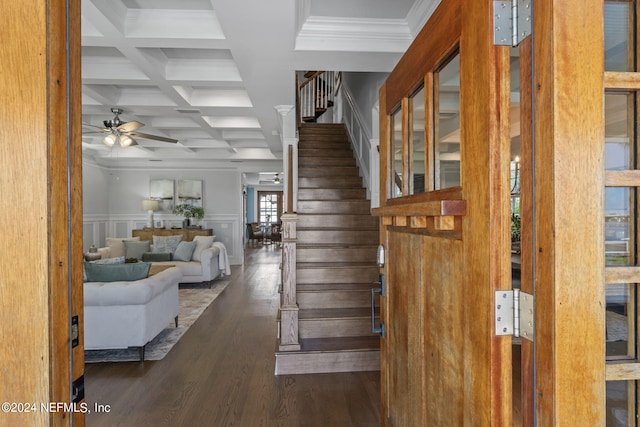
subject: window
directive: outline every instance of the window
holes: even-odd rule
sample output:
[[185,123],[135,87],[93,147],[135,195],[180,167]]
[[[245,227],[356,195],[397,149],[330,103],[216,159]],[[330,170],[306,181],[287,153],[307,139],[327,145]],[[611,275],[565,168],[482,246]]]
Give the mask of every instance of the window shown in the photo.
[[280,222],[280,217],[282,213],[282,191],[269,192],[259,191],[258,194],[258,219],[261,224],[276,224]]

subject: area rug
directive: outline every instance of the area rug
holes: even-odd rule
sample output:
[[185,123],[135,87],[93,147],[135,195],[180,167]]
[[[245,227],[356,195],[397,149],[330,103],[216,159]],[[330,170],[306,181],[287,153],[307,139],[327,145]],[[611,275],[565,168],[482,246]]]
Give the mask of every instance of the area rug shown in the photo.
[[[231,282],[223,280],[214,282],[212,288],[204,287],[187,287],[179,289],[179,308],[178,329],[173,322],[169,325],[145,347],[145,361],[154,361],[163,359],[189,328],[226,287]],[[85,350],[85,363],[140,361],[138,349],[111,349],[109,350]]]

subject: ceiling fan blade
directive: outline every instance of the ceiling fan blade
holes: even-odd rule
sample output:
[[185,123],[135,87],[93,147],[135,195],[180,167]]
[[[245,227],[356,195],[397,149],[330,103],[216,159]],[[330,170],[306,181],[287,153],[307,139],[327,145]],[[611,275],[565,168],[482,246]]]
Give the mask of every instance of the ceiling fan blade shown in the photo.
[[144,126],[144,124],[136,121],[130,121],[132,122],[127,122],[122,124],[117,127],[118,130],[122,132],[128,132],[133,131],[139,128]]
[[129,132],[128,134],[142,138],[161,141],[166,142],[175,143],[179,142],[176,139],[168,138],[160,136],[136,132]]
[[110,130],[108,129],[107,129],[102,126],[98,126],[86,123],[82,123],[82,126],[85,127],[99,129],[104,132],[108,132]]

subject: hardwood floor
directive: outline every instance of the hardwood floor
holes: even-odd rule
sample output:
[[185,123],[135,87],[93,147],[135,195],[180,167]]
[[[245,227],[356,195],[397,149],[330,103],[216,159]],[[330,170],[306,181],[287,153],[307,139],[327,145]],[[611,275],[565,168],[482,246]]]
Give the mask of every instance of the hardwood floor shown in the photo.
[[91,413],[87,415],[87,426],[238,426],[242,427],[269,426],[380,426],[379,403],[380,385],[378,372],[275,376],[276,317],[279,301],[278,287],[280,280],[280,253],[275,245],[256,245],[247,247],[244,266],[233,266],[230,284],[187,332],[163,360],[154,362],[87,364],[85,373],[86,383],[85,394],[90,410],[96,404],[109,405],[109,413]]

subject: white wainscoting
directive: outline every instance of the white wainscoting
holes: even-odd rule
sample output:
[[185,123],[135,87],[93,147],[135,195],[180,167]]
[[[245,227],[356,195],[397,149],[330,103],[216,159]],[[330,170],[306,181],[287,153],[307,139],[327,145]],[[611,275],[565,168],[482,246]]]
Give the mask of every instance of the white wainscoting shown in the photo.
[[[142,214],[116,214],[108,216],[100,215],[85,215],[83,221],[83,244],[85,252],[93,244],[100,248],[106,246],[106,237],[130,237],[133,229],[140,229],[146,227],[147,213]],[[199,223],[203,228],[212,228],[217,240],[226,246],[230,264],[239,265],[244,262],[242,218],[238,215],[206,215]],[[155,214],[153,220],[162,220],[166,228],[182,226],[182,218],[171,215]]]

